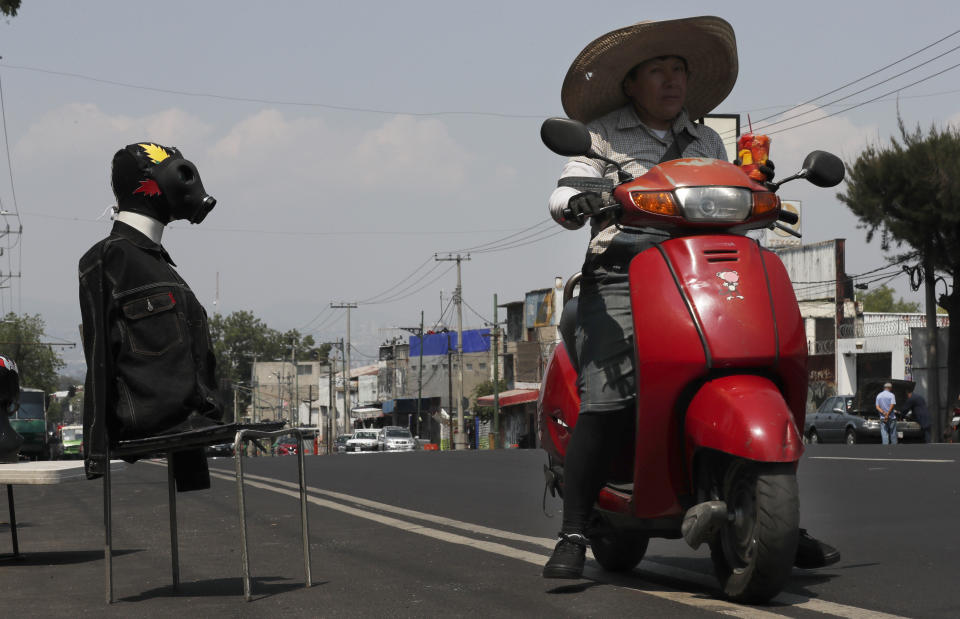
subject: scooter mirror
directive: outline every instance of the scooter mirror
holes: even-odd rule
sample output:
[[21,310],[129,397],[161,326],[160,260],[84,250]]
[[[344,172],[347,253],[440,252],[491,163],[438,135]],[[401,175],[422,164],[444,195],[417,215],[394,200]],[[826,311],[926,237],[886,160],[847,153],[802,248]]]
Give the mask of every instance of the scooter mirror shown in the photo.
[[579,156],[588,154],[592,146],[591,135],[583,123],[572,119],[555,117],[544,120],[540,132],[543,143],[554,153],[565,156]]
[[817,150],[808,154],[803,163],[803,176],[812,183],[820,187],[833,187],[837,185],[845,178],[845,167],[840,158],[828,152]]

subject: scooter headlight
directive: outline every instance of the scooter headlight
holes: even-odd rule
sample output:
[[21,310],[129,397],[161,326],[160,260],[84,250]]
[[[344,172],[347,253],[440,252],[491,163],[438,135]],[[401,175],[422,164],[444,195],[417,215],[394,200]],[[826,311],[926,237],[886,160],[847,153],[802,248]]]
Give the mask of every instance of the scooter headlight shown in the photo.
[[751,215],[753,204],[753,192],[746,188],[734,187],[713,187],[683,187],[675,190],[684,218],[694,222],[736,222],[743,221]]

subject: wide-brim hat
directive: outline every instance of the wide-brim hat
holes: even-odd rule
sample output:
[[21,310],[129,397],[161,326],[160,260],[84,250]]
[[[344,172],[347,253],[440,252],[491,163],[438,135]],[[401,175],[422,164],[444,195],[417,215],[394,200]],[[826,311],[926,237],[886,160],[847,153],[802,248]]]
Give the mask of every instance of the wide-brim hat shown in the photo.
[[628,100],[622,90],[622,82],[631,68],[645,60],[665,56],[679,56],[686,60],[688,70],[687,91],[685,106],[691,118],[700,118],[720,104],[733,88],[738,74],[738,64],[735,35],[731,25],[719,17],[701,16],[667,21],[645,21],[604,34],[587,45],[571,64],[563,83],[561,94],[563,108],[569,117],[587,123],[626,104]]

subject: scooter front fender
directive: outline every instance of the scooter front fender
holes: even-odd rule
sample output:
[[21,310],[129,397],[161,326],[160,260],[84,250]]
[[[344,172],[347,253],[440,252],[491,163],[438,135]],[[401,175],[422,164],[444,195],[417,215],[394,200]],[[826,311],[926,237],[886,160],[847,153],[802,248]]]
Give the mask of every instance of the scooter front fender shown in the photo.
[[803,453],[802,439],[795,420],[780,391],[773,382],[764,377],[753,375],[731,375],[708,380],[696,393],[687,410],[685,421],[687,461],[691,461],[697,450],[706,448],[751,460],[765,462],[797,462]]

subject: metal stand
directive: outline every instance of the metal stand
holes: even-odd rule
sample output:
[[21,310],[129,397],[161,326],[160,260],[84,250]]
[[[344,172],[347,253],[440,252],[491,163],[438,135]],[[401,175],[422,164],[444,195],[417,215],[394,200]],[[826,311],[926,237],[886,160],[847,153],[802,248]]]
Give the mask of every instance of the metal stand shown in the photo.
[[[224,431],[236,431],[234,438],[234,453],[236,468],[237,494],[241,536],[241,564],[244,596],[248,602],[251,598],[251,589],[243,481],[243,449],[245,441],[260,438],[272,438],[287,435],[296,436],[299,441],[298,460],[300,495],[301,529],[304,557],[305,587],[312,586],[309,546],[309,529],[307,517],[307,504],[303,454],[303,433],[298,427],[273,431],[246,427],[237,425],[223,427]],[[202,445],[224,443],[222,436],[189,436],[183,435],[172,435],[151,439],[150,450],[144,445],[133,445],[134,441],[128,442],[128,447],[122,442],[114,455],[135,455],[139,457],[146,457],[165,454],[167,459],[167,470],[172,582],[174,590],[178,588],[180,581],[176,503],[176,488],[171,455],[177,451]],[[111,477],[109,462],[111,455],[109,446],[106,451],[107,465],[103,477],[105,542],[106,600],[109,605],[113,602]],[[13,521],[12,487],[8,486],[15,553],[17,548],[15,527]],[[260,424],[261,427],[277,427],[273,424]],[[182,436],[187,440],[178,440]]]
[[301,519],[301,529],[304,559],[305,587],[312,587],[311,561],[309,549],[309,527],[307,513],[307,504],[303,454],[303,433],[296,428],[274,431],[262,431],[246,429],[237,432],[234,443],[234,454],[236,471],[237,493],[241,538],[241,564],[244,597],[247,602],[252,598],[244,493],[243,456],[245,441],[260,438],[272,438],[287,435],[295,435],[298,441],[297,457],[298,461]]
[[7,492],[9,515],[9,522],[12,540],[12,555],[4,558],[18,560],[22,558],[19,552],[19,547],[17,527],[15,511],[15,504],[12,484],[7,484]]

